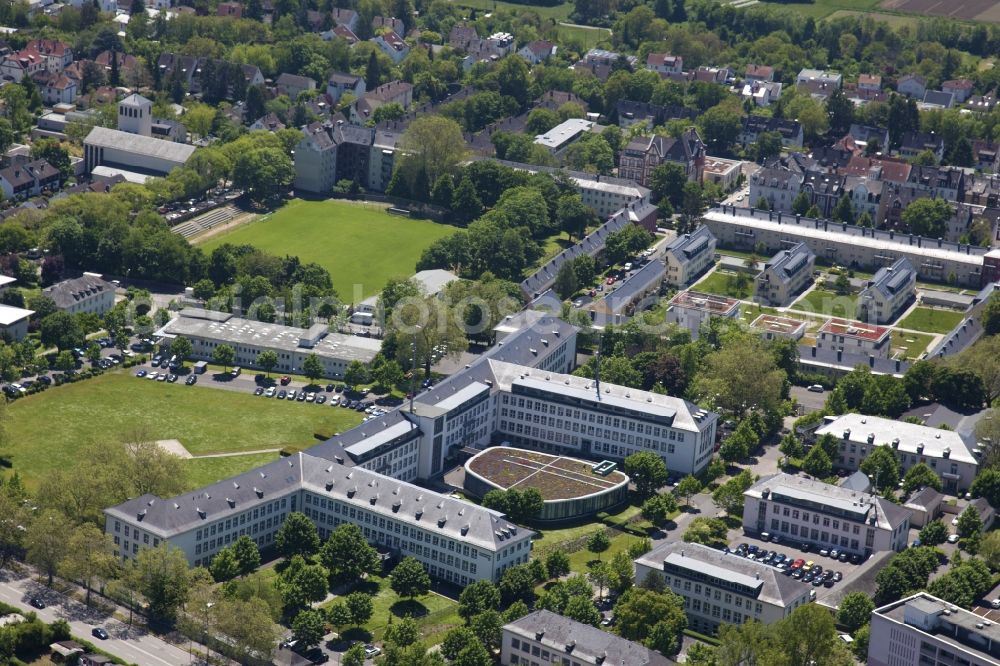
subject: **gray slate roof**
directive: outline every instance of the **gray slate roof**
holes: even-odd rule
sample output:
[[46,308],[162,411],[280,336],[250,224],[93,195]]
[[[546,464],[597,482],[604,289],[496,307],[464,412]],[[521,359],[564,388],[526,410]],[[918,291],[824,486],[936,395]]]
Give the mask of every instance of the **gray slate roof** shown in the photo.
[[804,243],[800,242],[788,249],[779,251],[766,265],[765,270],[770,269],[776,278],[784,282],[790,281],[804,269],[808,269],[810,259],[815,256],[811,249]]
[[545,645],[557,654],[565,654],[566,658],[586,664],[604,663],[608,666],[665,666],[676,662],[642,645],[616,636],[589,625],[583,624],[547,610],[539,610],[504,626],[505,631]]
[[897,259],[891,266],[880,268],[869,283],[868,288],[880,291],[889,298],[916,282],[916,273],[911,263],[906,257]]
[[85,144],[133,153],[184,164],[195,151],[195,146],[133,134],[103,127],[95,126],[86,137]]
[[703,225],[692,233],[679,236],[666,247],[665,254],[673,255],[680,264],[686,264],[705,251],[710,247],[710,243],[714,236],[709,228]]
[[82,300],[105,291],[114,291],[115,286],[99,277],[85,275],[78,278],[68,279],[52,285],[43,290],[43,294],[53,300],[58,308],[63,309],[68,308]]

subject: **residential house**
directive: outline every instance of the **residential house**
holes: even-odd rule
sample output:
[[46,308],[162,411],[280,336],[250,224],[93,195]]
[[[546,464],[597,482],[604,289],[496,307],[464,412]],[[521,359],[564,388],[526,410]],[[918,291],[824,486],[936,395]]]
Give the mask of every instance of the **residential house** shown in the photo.
[[922,102],[918,104],[918,108],[922,110],[935,109],[944,109],[951,108],[955,101],[954,94],[947,92],[932,90],[926,91]]
[[10,82],[19,83],[26,77],[46,69],[46,61],[36,52],[25,49],[21,51],[5,55],[0,63],[0,77]]
[[366,93],[350,107],[350,119],[352,123],[363,124],[373,116],[375,109],[384,104],[395,103],[399,104],[404,110],[409,108],[412,103],[413,93],[413,85],[409,83],[400,81],[394,81],[383,84]]
[[665,280],[668,285],[675,288],[684,288],[691,284],[715,263],[715,250],[717,243],[716,238],[706,226],[701,226],[692,233],[679,236],[666,246],[664,253],[664,260],[667,266]]
[[753,115],[743,116],[741,132],[738,137],[738,141],[745,146],[755,143],[761,134],[767,132],[778,132],[782,138],[782,145],[787,148],[802,146],[804,141],[802,126],[798,121]]
[[997,104],[997,99],[994,93],[990,93],[983,95],[973,95],[964,103],[964,108],[970,111],[978,113],[990,113]]
[[796,79],[796,86],[800,85],[817,83],[832,88],[840,88],[843,82],[843,78],[842,74],[838,72],[805,68],[800,71]]
[[975,163],[976,168],[983,171],[996,172],[998,167],[998,155],[1000,155],[1000,144],[993,143],[992,141],[974,140],[972,146]]
[[42,293],[53,300],[57,309],[71,314],[88,313],[102,315],[114,306],[115,298],[115,285],[103,279],[99,274],[85,273],[81,277],[64,280],[45,288]]
[[261,130],[275,132],[286,128],[286,126],[278,117],[275,113],[270,112],[257,120],[249,126],[250,131]]
[[758,170],[750,176],[749,204],[755,207],[761,199],[767,201],[769,211],[792,212],[792,204],[801,191],[804,180],[804,175],[784,166],[777,166],[771,167],[765,166]]
[[480,38],[474,26],[465,24],[455,24],[449,33],[448,46],[457,51],[466,51],[473,42]]
[[525,59],[530,65],[537,65],[545,61],[556,53],[558,47],[554,43],[544,40],[535,40],[527,44],[518,51],[518,55]]
[[243,16],[243,7],[241,3],[227,1],[218,3],[216,14],[221,17],[226,17],[236,19],[241,19]]
[[925,151],[929,151],[934,157],[936,162],[940,163],[942,161],[944,152],[944,142],[942,137],[933,133],[915,132],[907,132],[903,135],[899,149],[899,155],[904,158],[913,158]]
[[806,322],[798,319],[764,313],[757,317],[750,325],[750,329],[758,333],[767,341],[779,339],[789,339],[797,342],[803,338],[806,330]]
[[345,93],[349,93],[356,99],[361,97],[366,92],[366,83],[363,77],[347,73],[339,72],[334,72],[329,75],[326,93],[334,103],[338,103]]
[[53,191],[58,189],[62,180],[62,174],[44,159],[29,161],[21,158],[0,171],[0,187],[3,191],[5,200],[19,200],[38,195],[45,191]]
[[73,52],[69,45],[61,41],[48,39],[33,39],[26,44],[22,52],[37,54],[45,63],[45,68],[52,72],[57,73],[61,72],[73,62]]
[[963,103],[971,97],[974,87],[973,81],[966,79],[959,79],[944,81],[941,85],[942,91],[952,94],[956,103]]
[[863,73],[859,75],[857,86],[859,90],[862,90],[874,92],[881,92],[882,88],[882,76],[875,74],[871,74]]
[[744,84],[740,92],[741,98],[745,100],[752,100],[756,106],[763,107],[768,107],[771,103],[775,102],[780,98],[782,87],[782,83],[778,82],[751,80]]
[[619,53],[608,51],[604,49],[595,48],[590,50],[576,63],[571,67],[576,71],[589,71],[596,77],[602,81],[606,81],[610,75],[614,64],[620,59],[624,59],[628,63],[629,67],[634,69],[638,62],[636,56],[623,56]]
[[38,87],[43,103],[49,106],[60,104],[73,104],[77,96],[77,82],[61,73],[55,73],[45,70],[32,75],[32,79]]
[[394,32],[398,35],[406,35],[405,25],[402,19],[393,17],[374,16],[371,22],[371,26],[373,34],[378,34],[384,32]]
[[653,169],[662,164],[671,163],[681,165],[689,181],[701,182],[706,154],[706,149],[695,128],[690,128],[679,137],[656,135],[652,137],[637,136],[621,152],[619,172],[620,177],[633,180],[644,186],[648,186]]
[[309,77],[302,76],[286,73],[282,73],[277,79],[275,83],[278,94],[288,96],[290,100],[294,101],[300,93],[315,90],[316,86],[315,80]]
[[698,340],[703,327],[711,320],[716,318],[727,319],[735,321],[739,320],[741,303],[738,299],[688,290],[679,292],[669,301],[665,315],[665,321],[689,332],[692,340]]
[[399,34],[389,31],[375,37],[371,40],[397,65],[409,54],[410,48]]
[[656,72],[663,76],[683,74],[683,58],[665,53],[651,53],[647,55],[646,68]]
[[926,80],[923,76],[916,74],[908,74],[901,77],[897,83],[897,91],[901,94],[914,98],[922,100],[927,92]]
[[861,321],[877,324],[890,324],[913,301],[916,293],[916,272],[907,258],[899,258],[889,266],[881,267],[860,293],[857,304],[857,318]]
[[319,122],[304,127],[304,136],[295,149],[295,189],[315,193],[328,193],[336,183],[342,180],[356,181],[362,187],[368,188],[369,166],[374,130],[358,124]]
[[356,10],[337,7],[331,9],[332,20],[336,26],[343,26],[352,32],[357,28],[358,16]]
[[697,118],[697,112],[684,106],[658,105],[650,103],[627,100],[619,100],[616,107],[619,127],[627,129],[635,125],[644,125],[650,129],[656,126],[665,124],[669,120],[679,119],[693,121]]
[[783,307],[787,306],[806,288],[813,283],[813,270],[815,263],[815,255],[810,248],[800,241],[787,249],[780,251],[765,264],[764,269],[755,278],[754,298],[756,302],[774,307]]
[[743,165],[743,161],[706,156],[702,172],[702,183],[715,183],[724,192],[731,192],[736,188],[741,174]]
[[[556,157],[561,157],[569,146],[574,143],[585,134],[594,131],[596,123],[592,121],[578,118],[570,118],[542,134],[535,137],[534,143],[543,147]],[[624,178],[631,178],[627,175],[623,175]]]
[[336,25],[333,29],[320,34],[321,38],[327,41],[331,41],[334,39],[341,39],[345,41],[349,47],[353,46],[361,41],[359,37],[349,28],[345,25]]
[[770,66],[764,65],[750,64],[745,67],[744,78],[747,81],[771,82],[774,81],[774,68]]
[[888,358],[890,353],[891,330],[885,327],[867,324],[857,321],[835,318],[831,318],[820,327],[816,339],[816,348],[821,349],[831,349],[857,355],[867,355],[879,358]]
[[725,85],[732,83],[734,76],[734,71],[727,67],[703,66],[705,65],[696,68],[692,73],[692,80],[695,81]]
[[855,145],[859,151],[867,151],[870,146],[874,149],[870,152],[886,151],[889,145],[889,134],[888,129],[879,127],[869,126],[853,123],[850,127],[848,134],[853,140]]

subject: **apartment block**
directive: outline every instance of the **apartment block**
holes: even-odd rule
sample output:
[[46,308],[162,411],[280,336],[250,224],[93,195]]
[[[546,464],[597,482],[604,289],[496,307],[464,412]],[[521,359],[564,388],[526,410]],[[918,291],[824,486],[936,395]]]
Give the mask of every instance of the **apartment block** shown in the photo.
[[890,266],[879,269],[860,294],[858,301],[857,318],[862,321],[878,324],[889,324],[915,299],[916,289],[916,272],[907,258],[899,258]]
[[690,629],[709,634],[714,633],[721,624],[741,624],[752,619],[768,625],[789,616],[794,609],[810,601],[810,586],[783,574],[775,568],[699,544],[667,540],[634,561],[635,577],[639,584],[651,575],[660,576],[667,587],[684,599],[684,606]]
[[1000,662],[1000,625],[981,616],[944,601],[925,592],[920,592],[909,597],[874,610],[871,615],[868,666],[997,666]]
[[807,543],[817,548],[838,549],[865,556],[885,550],[899,551],[907,547],[910,524],[910,511],[879,496],[825,483],[809,477],[780,473],[762,478],[744,493],[743,529],[748,533],[758,535],[765,531],[794,543]]
[[814,282],[812,275],[815,262],[815,254],[803,243],[799,242],[784,250],[780,251],[766,263],[764,269],[755,279],[754,300],[759,303],[776,307],[787,306],[806,288]]
[[670,300],[666,314],[666,321],[688,330],[691,334],[692,340],[697,340],[700,336],[701,328],[711,319],[717,317],[737,321],[740,311],[740,301],[732,298],[693,291],[680,291]]
[[889,358],[891,347],[891,330],[888,328],[845,319],[831,318],[820,327],[816,339],[816,348],[821,349],[833,350],[855,355],[868,355],[877,358]]
[[686,287],[713,265],[715,261],[716,237],[706,226],[702,226],[692,233],[679,236],[665,248],[664,258],[667,267],[666,282],[671,286],[679,288]]

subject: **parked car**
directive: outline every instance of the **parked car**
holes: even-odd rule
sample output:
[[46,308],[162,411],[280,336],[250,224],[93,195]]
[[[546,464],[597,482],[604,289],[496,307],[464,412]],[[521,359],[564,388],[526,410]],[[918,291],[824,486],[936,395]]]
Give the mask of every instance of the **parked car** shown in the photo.
[[316,396],[315,401],[316,404],[324,404],[326,401],[326,396],[321,394]]
[[277,399],[281,399],[282,400],[286,399],[287,393],[285,390],[280,390],[277,395]]
[[263,395],[264,391],[263,387],[258,387],[255,389],[254,394],[255,396],[259,396]]
[[197,376],[195,375],[191,375],[185,380],[185,384],[189,386],[193,385],[197,383]]
[[271,398],[275,396],[277,391],[274,387],[269,387],[264,393],[265,397]]
[[814,384],[807,387],[807,391],[819,393],[823,393],[825,389],[822,385]]
[[947,542],[951,544],[954,544],[958,542],[960,538],[958,534],[952,534],[947,537]]
[[147,375],[147,371],[143,369],[141,369],[136,372],[135,376],[141,378],[146,376]]
[[380,648],[370,644],[366,644],[364,647],[364,651],[367,658],[372,658],[381,654]]
[[101,627],[95,627],[91,632],[93,636],[99,639],[103,640],[107,640],[109,637],[109,635],[105,629]]
[[29,602],[31,606],[37,609],[42,609],[46,608],[46,605],[42,599],[38,597],[32,597]]
[[170,383],[175,383],[179,377],[175,374],[169,374],[167,377],[167,381]]
[[288,376],[282,376],[279,381],[281,385],[285,386],[289,384],[291,380],[292,379]]

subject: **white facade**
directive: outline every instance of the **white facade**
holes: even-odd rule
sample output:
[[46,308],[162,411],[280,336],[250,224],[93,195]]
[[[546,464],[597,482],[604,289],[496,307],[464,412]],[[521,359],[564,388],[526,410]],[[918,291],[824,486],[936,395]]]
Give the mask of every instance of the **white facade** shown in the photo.
[[118,130],[148,137],[152,135],[152,102],[138,94],[133,94],[119,102],[117,125]]
[[153,176],[167,176],[173,169],[184,165],[195,150],[194,146],[144,136],[101,127],[94,127],[84,141],[86,172],[91,173],[94,168],[105,165],[127,171],[132,171]]
[[770,566],[755,562],[702,545],[668,540],[635,560],[635,580],[640,585],[650,574],[661,577],[667,588],[684,599],[684,608],[690,628],[703,633],[714,633],[720,624],[741,624],[753,619],[767,625],[786,618],[797,608],[809,602],[811,586],[787,576]]
[[861,355],[866,355],[878,358],[889,358],[891,349],[891,330],[887,328],[855,321],[834,318],[829,320],[820,328],[816,337],[816,349],[828,349],[856,356]]
[[914,298],[916,291],[916,273],[907,259],[901,257],[891,266],[881,268],[873,277],[859,295],[857,315],[859,320],[878,324],[890,323]]
[[896,455],[900,463],[902,477],[914,463],[924,462],[937,472],[943,482],[944,492],[951,494],[964,493],[970,486],[976,475],[979,464],[977,449],[971,449],[958,433],[916,424],[860,414],[846,414],[835,418],[831,417],[816,431],[816,437],[831,433],[839,442],[839,456],[833,459],[834,466],[852,471],[857,470],[862,460],[877,446],[888,446]]
[[706,227],[702,226],[692,233],[680,236],[670,243],[665,250],[664,259],[667,267],[666,276],[667,285],[680,288],[686,287],[711,266],[715,263],[716,236]]
[[94,274],[85,274],[81,277],[65,280],[50,286],[43,290],[43,294],[53,300],[57,308],[70,314],[91,313],[102,315],[111,309],[115,302],[115,285],[105,280],[101,276]]
[[791,304],[795,297],[813,282],[813,270],[815,263],[815,254],[803,243],[799,243],[780,251],[766,263],[764,269],[755,279],[754,300],[760,303],[777,307],[783,307]]
[[0,305],[0,335],[4,340],[15,341],[19,341],[27,337],[29,320],[30,316],[34,314],[34,311],[7,305]]
[[986,622],[984,617],[939,599],[925,592],[920,592],[912,596],[874,610],[871,615],[868,666],[997,666],[1000,662],[1000,625],[994,622]]
[[761,479],[744,493],[743,529],[748,533],[758,535],[765,531],[793,543],[809,543],[817,548],[838,549],[865,556],[881,551],[901,551],[907,547],[910,518],[910,511],[880,497],[824,483],[811,478],[786,474],[775,474]]
[[692,340],[698,340],[702,327],[714,317],[737,320],[740,312],[740,301],[726,297],[692,291],[683,291],[677,293],[670,301],[666,314],[666,321],[671,324],[675,324],[691,333]]

